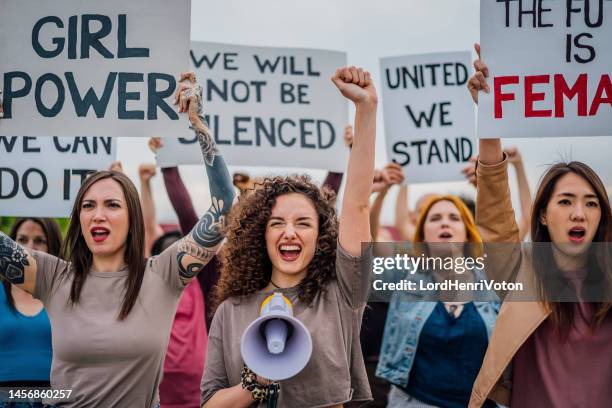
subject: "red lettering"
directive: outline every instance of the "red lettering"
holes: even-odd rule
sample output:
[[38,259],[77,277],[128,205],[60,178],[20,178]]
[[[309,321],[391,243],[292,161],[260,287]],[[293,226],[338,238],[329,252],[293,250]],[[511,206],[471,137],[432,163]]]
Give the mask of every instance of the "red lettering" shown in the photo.
[[579,75],[573,86],[569,88],[562,74],[554,74],[554,81],[555,105],[555,117],[564,117],[564,96],[571,100],[578,94],[577,108],[578,116],[587,116],[587,86],[588,78],[586,73],[584,73]]
[[[588,115],[592,116],[596,115],[599,108],[600,104],[605,103],[609,103],[612,107],[612,82],[609,75],[605,74],[601,78],[594,98]],[[605,92],[606,96],[602,97]]]
[[550,75],[536,75],[534,76],[526,76],[524,85],[525,89],[525,117],[548,117],[552,116],[552,110],[536,110],[533,106],[535,101],[541,101],[545,100],[545,93],[541,92],[533,92],[533,85],[538,84],[548,84],[550,80]]
[[502,86],[506,85],[515,84],[519,84],[519,76],[502,76],[494,78],[494,117],[497,119],[503,118],[502,102],[507,101],[512,101],[516,99],[514,93],[502,93]]

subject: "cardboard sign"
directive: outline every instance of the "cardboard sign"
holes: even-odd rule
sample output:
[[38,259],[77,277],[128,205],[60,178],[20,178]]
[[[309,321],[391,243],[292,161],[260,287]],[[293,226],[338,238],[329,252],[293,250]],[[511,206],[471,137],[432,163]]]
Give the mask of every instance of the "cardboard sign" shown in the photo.
[[475,152],[475,121],[474,106],[466,87],[469,73],[470,59],[470,52],[454,52],[393,57],[381,59],[381,82],[385,135],[388,158],[404,167],[407,184],[465,180],[460,171]]
[[0,136],[0,197],[0,216],[69,217],[75,196],[81,184],[90,172],[109,168],[116,156],[116,139],[109,137],[34,137]]
[[[296,167],[344,171],[347,163],[348,152],[343,139],[344,128],[348,120],[348,102],[340,94],[330,80],[336,69],[346,65],[346,53],[322,50],[257,47],[201,42],[193,42],[190,55],[192,67],[196,72],[203,91],[204,108],[207,120],[216,141],[228,164],[246,166]],[[201,164],[202,160],[198,144],[194,135],[186,138],[167,137],[164,141],[164,147],[158,151],[157,159],[159,166],[166,167],[182,164]],[[176,134],[160,134],[160,136],[176,136]]]
[[504,137],[612,136],[612,30],[612,0],[578,0],[560,1],[554,0],[510,1],[481,0],[481,57],[490,70],[488,81],[491,90],[489,94],[482,93],[479,98],[479,118],[478,133],[480,138]]
[[150,136],[162,133],[189,135],[187,117],[179,116],[172,104],[178,76],[188,69],[188,60],[190,25],[190,1],[169,2],[162,0],[109,0],[101,2],[69,0],[28,0],[0,0],[0,71],[4,102],[4,118],[0,127],[2,134],[8,135],[71,136]]

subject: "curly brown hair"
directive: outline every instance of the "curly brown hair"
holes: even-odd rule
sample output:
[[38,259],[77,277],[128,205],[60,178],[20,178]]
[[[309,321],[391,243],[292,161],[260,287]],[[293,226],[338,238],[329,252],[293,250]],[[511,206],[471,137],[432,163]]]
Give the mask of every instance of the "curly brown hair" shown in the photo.
[[326,283],[335,279],[335,259],[337,246],[338,226],[334,205],[335,193],[329,189],[316,186],[307,175],[294,175],[286,177],[275,177],[265,178],[254,186],[250,194],[241,195],[238,203],[233,207],[229,216],[226,235],[227,240],[220,253],[221,265],[221,275],[215,290],[215,306],[229,298],[245,296],[258,292],[267,286],[271,278],[272,264],[267,252],[265,237],[266,226],[277,198],[282,195],[293,193],[302,194],[311,200],[318,215],[319,233],[314,257],[308,266],[307,275],[297,287],[299,299],[309,305]]

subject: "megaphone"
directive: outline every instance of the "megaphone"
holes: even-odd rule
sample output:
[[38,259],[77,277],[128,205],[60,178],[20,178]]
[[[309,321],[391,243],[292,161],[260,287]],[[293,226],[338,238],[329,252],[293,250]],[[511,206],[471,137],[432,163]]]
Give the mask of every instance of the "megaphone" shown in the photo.
[[241,341],[241,354],[246,365],[258,375],[269,380],[278,381],[290,378],[298,374],[307,365],[312,353],[312,340],[309,332],[303,323],[293,317],[292,303],[280,293],[276,292],[265,299],[260,308],[260,316],[249,325],[243,334]]

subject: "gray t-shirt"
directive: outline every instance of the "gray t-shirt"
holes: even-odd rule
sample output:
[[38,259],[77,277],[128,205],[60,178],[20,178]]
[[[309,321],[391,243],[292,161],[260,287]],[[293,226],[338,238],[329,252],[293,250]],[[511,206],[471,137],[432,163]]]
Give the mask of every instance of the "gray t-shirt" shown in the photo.
[[37,263],[37,274],[35,296],[43,302],[51,322],[53,354],[51,373],[51,385],[54,390],[72,390],[69,400],[45,400],[47,404],[63,407],[124,407],[145,408],[154,407],[159,403],[158,388],[162,375],[162,369],[172,324],[183,287],[178,270],[177,245],[173,245],[161,254],[147,261],[139,297],[127,318],[121,322],[117,319],[121,306],[128,273],[127,268],[116,272],[89,272],[82,289],[79,303],[72,307],[68,302],[73,277],[62,279],[61,274],[71,268],[71,264],[41,252],[33,253]]
[[[281,382],[278,407],[322,407],[354,401],[367,401],[372,399],[360,345],[360,330],[363,313],[369,291],[371,247],[367,248],[361,257],[353,257],[338,245],[336,260],[337,279],[327,284],[308,307],[298,300],[296,288],[277,289],[293,302],[293,314],[309,329],[313,342],[313,349],[311,358],[304,370],[294,377]],[[201,404],[209,400],[218,390],[240,384],[240,374],[244,363],[240,350],[241,336],[249,324],[258,317],[261,302],[272,292],[262,292],[240,298],[230,298],[221,303],[215,314],[209,336],[205,370],[201,385]]]

